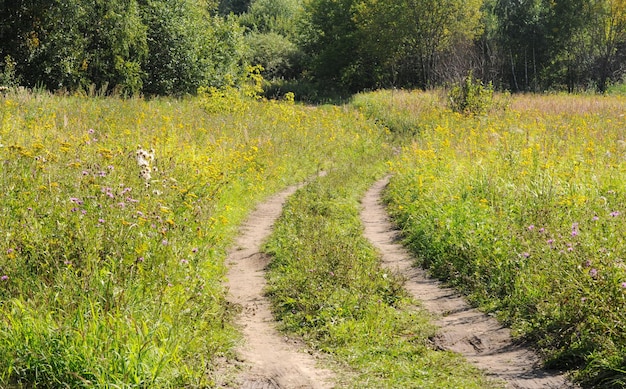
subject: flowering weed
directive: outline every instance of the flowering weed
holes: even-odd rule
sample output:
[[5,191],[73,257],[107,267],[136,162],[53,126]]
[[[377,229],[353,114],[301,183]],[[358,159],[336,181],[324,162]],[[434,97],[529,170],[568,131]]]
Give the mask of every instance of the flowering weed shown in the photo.
[[[626,165],[624,101],[623,97],[583,96],[517,96],[512,98],[511,110],[491,113],[488,117],[466,117],[450,112],[441,104],[423,104],[434,95],[404,92],[406,106],[416,105],[415,125],[421,128],[419,135],[403,148],[400,160],[391,166],[395,173],[387,195],[390,210],[405,233],[407,245],[417,254],[422,265],[468,294],[476,303],[496,312],[521,335],[533,340],[543,349],[551,365],[576,369],[578,378],[586,384],[620,388],[626,381],[626,330],[626,294],[623,286],[626,281],[626,244],[623,233],[626,228],[623,174]],[[388,104],[389,94],[381,92],[357,97],[360,106]]]
[[317,170],[350,164],[368,148],[377,147],[378,129],[368,124],[354,126],[355,113],[336,108],[312,109],[286,103],[250,100],[238,114],[207,109],[203,99],[147,101],[53,96],[20,92],[7,94],[0,98],[0,242],[0,386],[85,387],[204,387],[217,385],[212,374],[215,358],[228,354],[237,338],[221,281],[225,273],[223,257],[241,221],[257,201],[280,188],[314,174]]

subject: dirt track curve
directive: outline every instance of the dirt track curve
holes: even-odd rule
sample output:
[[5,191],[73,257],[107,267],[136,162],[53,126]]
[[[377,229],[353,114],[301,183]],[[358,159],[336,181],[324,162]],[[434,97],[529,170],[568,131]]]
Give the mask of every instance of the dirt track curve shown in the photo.
[[280,335],[276,328],[268,300],[263,296],[263,290],[266,284],[264,272],[270,258],[260,252],[261,245],[271,232],[272,226],[280,214],[285,200],[297,190],[298,186],[292,186],[272,197],[258,206],[245,223],[227,259],[229,268],[227,285],[230,291],[230,301],[243,307],[238,322],[243,331],[245,343],[237,350],[246,367],[244,372],[238,380],[238,387],[244,389],[306,388],[321,389],[332,388],[333,375],[331,371],[318,367],[317,359],[296,342]]
[[371,187],[362,200],[361,218],[365,228],[365,235],[381,253],[384,265],[392,271],[400,274],[406,279],[405,288],[437,318],[436,323],[440,328],[434,343],[440,348],[460,353],[490,376],[506,383],[506,388],[525,389],[553,388],[557,389],[576,388],[561,373],[543,370],[538,356],[531,350],[512,341],[510,331],[493,318],[471,307],[452,289],[442,287],[439,282],[428,277],[424,271],[413,266],[414,259],[409,252],[398,243],[399,234],[390,221],[381,200],[382,193],[388,182],[388,177],[377,182]]
[[[494,379],[504,381],[507,388],[526,389],[555,388],[575,388],[564,375],[542,369],[537,355],[531,350],[513,342],[509,330],[503,327],[494,319],[472,308],[451,289],[443,288],[440,283],[428,277],[423,270],[413,267],[413,257],[398,242],[398,231],[394,229],[381,202],[381,195],[388,181],[387,177],[375,183],[362,199],[361,218],[365,228],[365,235],[380,251],[384,265],[406,279],[405,288],[437,318],[436,323],[440,328],[434,343],[440,348],[460,353]],[[259,205],[249,217],[227,258],[229,300],[243,309],[237,321],[244,334],[244,343],[236,350],[245,367],[236,384],[238,388],[248,389],[305,388],[321,389],[332,388],[335,375],[329,370],[319,367],[319,359],[306,351],[302,345],[281,335],[276,329],[268,301],[262,293],[265,286],[265,271],[269,258],[260,251],[261,245],[269,235],[286,199],[298,189],[293,185]]]

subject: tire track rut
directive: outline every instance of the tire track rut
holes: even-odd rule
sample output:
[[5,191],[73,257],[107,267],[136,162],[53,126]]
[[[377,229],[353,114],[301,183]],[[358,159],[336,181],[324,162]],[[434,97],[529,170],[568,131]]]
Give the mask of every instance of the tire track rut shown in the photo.
[[236,349],[246,368],[238,379],[238,387],[246,389],[308,388],[319,389],[332,388],[333,375],[331,371],[318,367],[318,359],[304,350],[304,346],[283,336],[277,331],[268,300],[263,293],[266,284],[265,269],[269,262],[269,257],[261,252],[261,245],[270,234],[274,223],[279,216],[286,199],[297,190],[299,186],[291,186],[259,205],[250,215],[242,227],[233,247],[229,253],[226,262],[229,267],[226,284],[229,290],[229,302],[239,305],[242,309],[237,321],[244,335],[244,343]]
[[435,323],[440,328],[434,341],[437,348],[460,353],[491,377],[504,382],[507,388],[523,389],[558,388],[576,388],[562,373],[542,369],[539,357],[530,349],[514,342],[509,329],[503,326],[495,319],[471,307],[452,289],[443,287],[439,282],[428,277],[425,271],[413,266],[414,258],[399,242],[399,233],[392,224],[381,201],[382,193],[388,182],[388,177],[373,184],[362,200],[361,218],[365,229],[364,234],[381,253],[384,266],[394,272],[398,273],[406,280],[405,287],[429,311],[436,317]]

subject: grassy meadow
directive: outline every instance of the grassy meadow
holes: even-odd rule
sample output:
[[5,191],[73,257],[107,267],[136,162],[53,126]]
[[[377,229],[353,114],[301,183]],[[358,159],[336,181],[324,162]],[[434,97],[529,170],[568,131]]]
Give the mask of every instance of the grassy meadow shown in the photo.
[[433,350],[428,339],[435,333],[427,314],[403,292],[402,281],[382,271],[375,251],[363,237],[358,215],[359,199],[374,180],[391,171],[394,175],[386,194],[389,209],[421,265],[467,294],[474,303],[495,314],[520,336],[537,344],[550,366],[572,369],[580,382],[589,387],[619,388],[626,383],[626,236],[626,190],[623,179],[626,166],[626,98],[617,96],[501,96],[487,116],[464,116],[447,110],[443,92],[385,91],[356,95],[349,106],[300,106],[288,96],[283,102],[243,97],[233,90],[208,90],[193,98],[144,100],[54,95],[13,91],[0,97],[0,300],[0,387],[107,387],[213,387],[225,384],[221,365],[241,338],[232,321],[237,309],[226,302],[224,257],[241,222],[258,201],[286,186],[327,171],[290,198],[265,249],[274,256],[268,275],[268,295],[285,331],[294,332],[338,362],[341,387],[394,387],[481,388],[498,386],[453,353]]
[[229,353],[239,336],[232,324],[233,308],[226,304],[223,284],[225,252],[244,217],[257,202],[281,188],[315,174],[318,170],[350,165],[362,154],[380,152],[382,132],[354,112],[335,107],[306,108],[289,102],[258,102],[231,94],[205,95],[192,99],[123,100],[112,98],[59,97],[41,93],[14,92],[0,99],[0,387],[214,387],[215,359]]
[[406,243],[417,256],[419,264],[468,295],[475,304],[495,313],[520,336],[535,342],[550,366],[575,370],[575,378],[589,387],[621,388],[626,385],[626,166],[626,98],[622,96],[519,95],[498,97],[493,110],[487,116],[465,116],[446,110],[442,93],[385,92],[357,95],[352,103],[369,116],[397,131],[414,134],[412,141],[402,145],[401,158],[389,164],[394,176],[386,195],[389,210],[403,231]]

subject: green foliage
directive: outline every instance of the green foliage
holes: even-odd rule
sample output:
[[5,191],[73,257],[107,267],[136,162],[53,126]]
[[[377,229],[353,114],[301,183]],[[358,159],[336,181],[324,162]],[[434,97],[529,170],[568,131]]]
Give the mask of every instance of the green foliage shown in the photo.
[[249,53],[247,56],[248,63],[262,66],[264,70],[263,74],[268,80],[277,79],[292,79],[300,74],[301,59],[302,55],[296,44],[290,41],[287,37],[273,32],[265,33],[259,33],[253,32],[246,35],[245,39],[246,45],[249,49]]
[[296,32],[297,23],[302,10],[301,0],[253,0],[248,10],[243,14],[239,18],[240,23],[249,30],[261,33],[274,33],[282,35],[286,37],[293,37]]
[[353,0],[313,0],[305,2],[305,12],[300,31],[300,39],[303,50],[311,58],[308,68],[317,79],[324,83],[331,82],[342,87],[361,87],[365,84],[355,85],[347,76],[348,69],[354,66],[354,61],[360,58],[357,54],[358,42],[356,35],[357,28],[354,21],[352,9]]
[[232,13],[233,14],[238,15],[244,13],[248,8],[250,4],[250,0],[219,0],[218,3],[219,3],[218,10],[220,14],[226,16]]
[[477,0],[467,1],[451,0],[443,1],[408,1],[392,2],[347,0],[337,1],[315,0],[307,3],[306,14],[307,24],[303,32],[305,47],[314,59],[313,71],[317,77],[334,81],[342,84],[351,90],[394,85],[419,87],[424,88],[435,84],[438,80],[437,67],[445,62],[443,53],[460,44],[466,44],[480,33],[480,7],[482,2]]
[[217,17],[211,17],[201,2],[186,0],[167,1],[163,0],[148,0],[142,8],[144,20],[148,26],[148,35],[149,55],[144,66],[147,74],[145,93],[162,95],[171,94],[178,95],[195,93],[199,86],[219,86],[227,84],[229,79],[234,79],[239,71],[238,66],[243,56],[243,44],[241,30],[231,21],[225,21]]
[[232,77],[239,73],[243,54],[242,32],[235,22],[212,16],[210,12],[215,6],[212,2],[191,0],[142,0],[89,1],[85,0],[57,1],[43,5],[34,0],[21,5],[7,5],[8,19],[0,28],[5,43],[0,48],[1,57],[10,55],[15,63],[15,74],[23,84],[30,87],[41,86],[51,90],[63,89],[71,91],[95,89],[124,95],[149,94],[181,94],[192,93],[201,85],[223,85],[228,74]]
[[123,94],[136,94],[141,90],[143,73],[140,66],[147,53],[146,32],[140,17],[137,1],[103,1],[87,2],[79,0],[70,1],[54,1],[43,6],[36,1],[31,2],[22,8],[9,7],[9,13],[13,16],[4,27],[3,34],[9,44],[1,46],[3,56],[10,55],[16,62],[16,74],[26,86],[42,85],[49,89],[62,89],[75,90],[95,84],[97,88],[114,89]]
[[18,85],[18,81],[17,79],[15,67],[16,63],[10,55],[6,55],[4,59],[3,71],[0,74],[0,87],[6,87],[4,88],[14,87]]
[[241,25],[245,27],[247,32],[245,41],[248,52],[246,58],[247,62],[254,65],[261,65],[264,70],[264,75],[268,80],[293,79],[301,74],[302,58],[301,50],[296,43],[296,29],[302,13],[302,6],[300,0],[254,0],[248,11],[239,16],[238,20]]
[[261,74],[263,68],[259,66],[247,68],[248,72],[243,82],[237,84],[233,81],[219,88],[213,86],[207,87],[200,87],[197,92],[199,100],[199,104],[209,113],[236,113],[240,114],[251,109],[255,100],[259,100],[263,91],[262,85],[264,80]]
[[453,87],[448,94],[449,107],[455,112],[461,113],[465,115],[484,115],[492,107],[494,90],[491,83],[486,85],[481,81],[475,78],[471,72],[463,82]]

